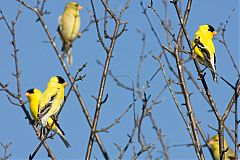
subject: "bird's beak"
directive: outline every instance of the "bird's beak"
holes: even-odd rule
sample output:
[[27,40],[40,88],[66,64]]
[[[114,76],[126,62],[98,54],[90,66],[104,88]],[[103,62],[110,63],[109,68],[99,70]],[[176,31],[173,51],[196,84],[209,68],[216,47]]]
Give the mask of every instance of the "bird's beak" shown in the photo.
[[63,83],[64,87],[65,87],[69,84],[66,82]]
[[218,34],[216,31],[213,31],[213,34],[214,36]]
[[27,96],[28,98],[29,94],[28,92],[24,94],[26,95],[24,96]]
[[212,139],[211,141],[208,142],[208,145],[212,145],[213,143]]
[[84,8],[80,5],[79,4],[77,9],[79,10],[79,11],[83,9]]

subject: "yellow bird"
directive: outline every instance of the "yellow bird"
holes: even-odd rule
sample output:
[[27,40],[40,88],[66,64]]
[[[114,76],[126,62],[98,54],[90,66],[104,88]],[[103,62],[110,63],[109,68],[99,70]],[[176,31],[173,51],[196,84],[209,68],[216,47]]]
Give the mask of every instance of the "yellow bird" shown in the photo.
[[[35,88],[28,90],[25,95],[26,95],[29,101],[30,105],[30,111],[33,118],[37,123],[38,121],[38,107],[42,94],[43,93],[39,90]],[[53,131],[58,134],[64,143],[67,148],[71,147],[69,143],[65,137],[64,135],[65,135],[63,131],[60,127],[58,123],[54,122],[52,118],[48,118],[47,124],[47,128]]]
[[55,116],[61,107],[62,104],[64,100],[64,90],[67,85],[68,85],[62,77],[58,76],[53,76],[49,81],[46,90],[43,92],[39,105],[38,117],[41,122],[41,123],[44,128],[47,124],[48,117]]
[[79,32],[80,26],[80,18],[79,11],[83,9],[83,7],[76,2],[70,2],[66,4],[63,14],[59,17],[59,21],[58,32],[60,36],[63,43],[62,49],[64,57],[65,56],[66,56],[67,62],[70,65],[72,65],[73,61],[72,55],[71,50],[72,52],[72,44],[74,40],[78,37],[80,37],[81,33]]
[[214,81],[217,82],[216,67],[216,60],[215,49],[214,44],[212,40],[213,38],[217,33],[214,28],[210,25],[209,24],[205,24],[200,26],[195,34],[194,39],[192,43],[192,47],[197,56],[198,61],[203,65],[205,65],[211,71],[212,75]]
[[[219,138],[218,134],[217,134],[213,136],[209,142],[210,146],[211,145],[213,152],[214,160],[220,160],[219,147]],[[233,151],[229,146],[225,138],[224,139],[224,146],[225,150],[227,149],[226,153],[225,154],[225,160],[233,160],[235,156],[234,157],[234,153]]]

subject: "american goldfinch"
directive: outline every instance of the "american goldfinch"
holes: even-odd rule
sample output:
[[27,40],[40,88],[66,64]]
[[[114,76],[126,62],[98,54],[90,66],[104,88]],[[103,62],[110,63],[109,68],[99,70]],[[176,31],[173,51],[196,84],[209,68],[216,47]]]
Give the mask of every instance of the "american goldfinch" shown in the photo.
[[62,104],[64,100],[64,88],[68,85],[62,77],[58,76],[53,76],[49,81],[46,89],[43,93],[39,104],[38,118],[39,118],[43,127],[45,127],[47,124],[48,117],[55,116],[61,107]]
[[212,40],[213,38],[217,33],[214,28],[210,25],[209,24],[205,24],[200,26],[195,34],[194,39],[192,43],[192,46],[194,51],[197,55],[197,58],[199,62],[209,68],[212,74],[213,79],[216,83],[217,82],[216,67],[216,61],[215,48]]
[[[209,142],[210,146],[211,145],[213,152],[214,160],[220,160],[219,147],[219,138],[218,134],[217,134],[213,136]],[[233,160],[235,156],[234,157],[234,153],[232,149],[228,147],[230,146],[228,144],[225,138],[224,141],[224,147],[226,151],[225,156],[225,160]]]
[[59,17],[59,21],[58,32],[60,36],[63,43],[62,50],[64,55],[66,56],[67,62],[70,65],[72,65],[73,61],[71,50],[72,50],[72,44],[75,39],[81,35],[80,31],[79,33],[80,25],[80,18],[79,11],[83,9],[83,7],[76,2],[70,2],[66,4],[63,14]]
[[[30,111],[33,118],[37,123],[38,121],[38,107],[42,94],[43,93],[39,90],[35,88],[28,90],[25,95],[26,95],[29,101],[30,105]],[[67,148],[71,147],[69,143],[65,137],[64,135],[65,135],[63,131],[60,127],[58,123],[54,122],[52,118],[50,117],[47,122],[47,128],[53,131],[58,134],[64,143]]]

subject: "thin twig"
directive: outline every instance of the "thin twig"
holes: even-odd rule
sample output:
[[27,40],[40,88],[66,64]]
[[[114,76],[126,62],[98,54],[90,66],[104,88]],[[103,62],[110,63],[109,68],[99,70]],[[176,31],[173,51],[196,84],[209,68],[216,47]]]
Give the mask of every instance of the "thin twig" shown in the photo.
[[[61,53],[57,47],[52,36],[49,31],[41,15],[38,10],[33,8],[22,0],[16,0],[19,2],[24,6],[35,13],[39,19],[44,30],[45,31],[48,38],[62,66],[70,82],[73,83],[73,79],[67,67],[62,58]],[[90,127],[92,126],[92,122],[86,106],[78,89],[76,85],[74,85],[73,88],[78,100],[81,105],[85,116],[87,120]],[[104,147],[100,138],[96,132],[95,137],[97,142],[105,159],[109,159],[109,157]]]
[[235,137],[234,142],[234,146],[235,154],[234,154],[235,156],[235,160],[239,159],[238,158],[238,153],[239,149],[238,142],[238,138],[239,134],[238,129],[239,122],[238,117],[238,100],[237,102],[238,98],[236,90],[235,92],[235,134],[234,132]]
[[170,160],[170,159],[169,155],[168,150],[163,140],[163,137],[160,129],[158,129],[158,128],[153,117],[152,118],[152,114],[150,112],[149,117],[153,126],[153,128],[155,131],[160,142],[164,152],[164,157],[165,155],[166,160]]
[[9,159],[12,155],[13,154],[8,154],[9,147],[13,144],[11,143],[5,144],[1,143],[2,148],[3,146],[4,152],[3,157],[0,157],[0,160],[5,160]]
[[[40,133],[38,129],[33,122],[32,118],[31,117],[24,104],[26,104],[25,103],[22,98],[21,91],[20,74],[21,76],[19,69],[18,57],[18,53],[19,49],[17,49],[16,41],[15,26],[20,15],[22,11],[22,10],[19,9],[19,10],[15,19],[15,20],[12,21],[12,25],[10,26],[5,17],[4,17],[6,25],[8,28],[11,34],[12,38],[11,44],[13,47],[13,53],[12,55],[14,59],[15,69],[15,73],[13,74],[16,79],[17,91],[17,98],[19,102],[20,105],[21,103],[21,108],[25,114],[29,122],[35,131],[38,137],[41,141],[43,141],[42,136],[41,138]],[[48,153],[48,155],[51,159],[55,160],[56,159],[53,153],[46,143],[44,142],[43,144],[45,148]],[[12,93],[12,92],[5,90],[9,95],[12,95],[8,93]],[[3,15],[2,11],[1,14]],[[15,95],[14,93],[13,95]]]
[[227,30],[226,28],[229,21],[232,15],[235,10],[235,9],[234,7],[231,11],[231,12],[227,18],[227,21],[226,19],[225,23],[221,29],[221,34],[222,40],[219,40],[219,42],[223,44],[225,48],[226,49],[229,56],[236,71],[238,75],[239,76],[240,76],[240,72],[238,66],[234,60],[234,59],[226,42],[225,35],[226,30]]
[[131,103],[124,111],[119,117],[115,119],[115,121],[108,126],[100,129],[95,132],[107,132],[107,131],[118,123],[120,123],[121,118],[125,117],[123,116],[127,114],[126,113],[130,110],[133,105],[133,103]]
[[143,146],[145,147],[141,148],[141,150],[137,153],[136,154],[133,158],[130,159],[132,160],[136,160],[141,154],[145,152],[151,148],[151,145],[147,145],[149,146]]
[[142,36],[141,41],[142,39],[142,46],[141,53],[138,65],[137,78],[136,86],[136,90],[140,90],[141,76],[142,71],[142,67],[144,60],[145,59],[147,55],[143,55],[145,54],[146,38],[146,34],[143,32],[137,29],[137,32]]
[[151,96],[147,97],[145,91],[144,93],[144,98],[142,99],[143,103],[141,116],[139,120],[138,127],[138,141],[142,148],[144,148],[145,145],[143,143],[140,136],[142,123],[145,116],[145,112],[149,98],[151,98],[149,97]]
[[[174,48],[174,53],[178,70],[178,73],[180,82],[184,97],[185,101],[185,104],[187,109],[191,127],[194,139],[193,140],[194,147],[198,158],[199,159],[201,160],[204,159],[204,156],[201,145],[197,130],[196,119],[194,116],[193,110],[191,104],[190,97],[186,87],[184,76],[179,56],[179,49],[178,49],[182,40],[181,40],[183,35],[186,31],[185,32],[184,28],[187,22],[189,14],[191,8],[192,0],[188,0],[184,15],[184,17],[182,20],[178,7],[177,0],[173,0],[172,2],[174,5],[181,24],[181,27],[179,33],[178,32],[177,42]],[[185,36],[187,37],[186,33]]]
[[127,144],[125,146],[123,150],[121,150],[119,157],[116,159],[121,160],[122,159],[125,153],[129,147],[132,142],[133,137],[134,137],[137,126],[136,123],[135,124],[132,130],[131,135],[128,135],[129,139]]
[[[102,99],[105,87],[107,76],[108,71],[112,55],[116,40],[117,40],[118,36],[120,23],[120,19],[116,17],[115,13],[111,10],[106,2],[107,1],[102,0],[101,2],[107,11],[110,16],[114,19],[115,23],[114,33],[113,34],[109,48],[107,48],[105,44],[101,38],[101,35],[98,29],[97,30],[99,40],[101,41],[102,46],[105,50],[107,54],[107,56],[105,60],[103,72],[98,95],[96,107],[92,126],[87,149],[85,159],[88,160],[89,160],[91,155],[93,143],[94,139],[100,112],[101,107],[102,103]],[[96,24],[96,27],[99,28],[98,27],[97,18],[95,9],[93,1],[91,0],[91,4],[93,11]]]
[[169,80],[166,73],[161,60],[159,57],[155,56],[152,57],[159,62],[160,68],[161,69],[165,79],[167,85],[171,95],[174,101],[175,105],[177,108],[187,128],[187,132],[188,131],[192,141],[193,141],[194,138],[193,137],[192,130],[191,132],[190,126],[187,120],[187,119],[184,114],[174,93]]

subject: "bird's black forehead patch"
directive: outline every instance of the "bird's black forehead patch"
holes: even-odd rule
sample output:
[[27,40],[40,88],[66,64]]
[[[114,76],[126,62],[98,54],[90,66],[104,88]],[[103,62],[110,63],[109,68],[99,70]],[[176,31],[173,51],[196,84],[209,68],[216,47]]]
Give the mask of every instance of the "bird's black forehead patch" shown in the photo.
[[208,30],[208,31],[212,32],[216,31],[215,30],[212,26],[208,24],[209,29]]
[[63,84],[65,81],[62,77],[58,76],[56,76],[58,79],[58,83]]
[[34,88],[27,90],[27,93],[31,93],[30,94],[34,93]]

